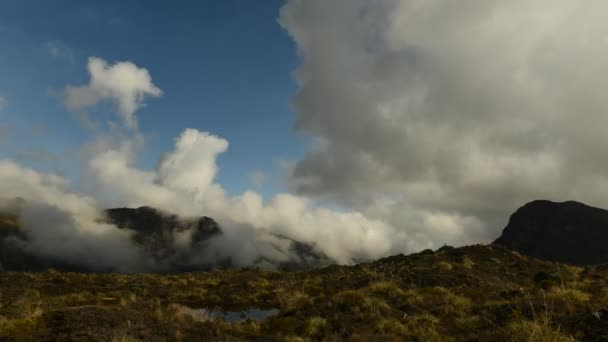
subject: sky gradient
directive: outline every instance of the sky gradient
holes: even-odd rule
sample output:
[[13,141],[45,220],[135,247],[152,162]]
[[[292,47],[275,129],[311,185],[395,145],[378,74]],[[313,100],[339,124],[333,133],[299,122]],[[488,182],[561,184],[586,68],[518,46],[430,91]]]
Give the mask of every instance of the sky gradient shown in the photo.
[[[77,179],[78,175],[71,155],[90,138],[91,132],[83,130],[78,119],[61,105],[56,96],[66,84],[79,84],[87,81],[86,63],[89,56],[97,56],[110,62],[131,61],[151,72],[154,81],[163,91],[163,96],[150,100],[148,105],[140,110],[140,129],[146,134],[147,146],[137,162],[146,167],[154,167],[161,153],[166,152],[182,129],[188,127],[212,132],[229,140],[230,152],[220,156],[219,165],[222,171],[218,176],[229,192],[239,193],[252,185],[267,196],[285,187],[281,179],[280,160],[291,160],[302,152],[303,141],[291,132],[293,117],[288,104],[296,89],[291,74],[297,63],[295,45],[277,22],[278,13],[283,1],[183,1],[177,5],[163,1],[68,1],[48,2],[11,0],[0,3],[0,94],[8,103],[2,116],[3,136],[0,153],[6,157],[16,158],[29,165]],[[101,108],[94,114],[99,118],[112,119],[109,108]]]

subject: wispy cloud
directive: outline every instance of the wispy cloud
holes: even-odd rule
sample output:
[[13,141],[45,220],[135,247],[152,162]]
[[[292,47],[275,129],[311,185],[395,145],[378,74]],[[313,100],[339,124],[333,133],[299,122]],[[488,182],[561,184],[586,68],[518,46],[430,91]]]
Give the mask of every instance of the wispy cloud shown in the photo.
[[49,55],[56,59],[66,61],[70,63],[75,63],[76,58],[73,49],[64,42],[59,40],[50,41],[43,44],[44,48]]

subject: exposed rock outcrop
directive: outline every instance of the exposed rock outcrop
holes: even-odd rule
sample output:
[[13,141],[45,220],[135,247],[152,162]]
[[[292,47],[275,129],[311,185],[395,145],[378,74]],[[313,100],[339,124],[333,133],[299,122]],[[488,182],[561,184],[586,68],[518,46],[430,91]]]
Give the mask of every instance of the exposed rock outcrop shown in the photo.
[[538,200],[529,203],[518,209],[511,217],[501,236],[494,243],[543,260],[556,261],[577,264],[593,264],[608,263],[608,210],[592,207],[575,201],[559,202],[554,202],[543,200]]

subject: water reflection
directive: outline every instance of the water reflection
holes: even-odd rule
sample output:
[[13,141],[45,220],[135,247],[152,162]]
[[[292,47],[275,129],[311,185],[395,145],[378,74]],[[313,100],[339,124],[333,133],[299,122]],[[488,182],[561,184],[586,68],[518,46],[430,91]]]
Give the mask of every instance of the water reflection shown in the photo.
[[179,312],[192,317],[195,321],[202,322],[219,319],[222,319],[230,323],[234,323],[247,320],[262,321],[270,317],[278,314],[279,310],[275,308],[266,310],[260,309],[249,309],[241,311],[227,311],[205,308],[192,308],[182,305],[173,305]]

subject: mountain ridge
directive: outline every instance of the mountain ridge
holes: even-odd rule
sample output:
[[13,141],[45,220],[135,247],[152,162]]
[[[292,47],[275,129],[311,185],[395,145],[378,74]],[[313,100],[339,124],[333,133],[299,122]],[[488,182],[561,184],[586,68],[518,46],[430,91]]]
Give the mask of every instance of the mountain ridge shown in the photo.
[[599,264],[608,263],[608,210],[590,206],[580,202],[574,201],[555,202],[547,200],[536,200],[526,204],[515,211],[510,218],[500,237],[493,242],[493,244],[500,245],[543,260],[577,264]]
[[[594,207],[575,201],[554,202],[547,200],[536,200],[525,204],[513,213],[502,233],[492,244],[510,249],[541,260],[577,264],[608,264],[608,210]],[[203,251],[211,240],[223,235],[222,227],[212,218],[206,216],[185,218],[150,207],[143,206],[138,208],[114,208],[104,210],[100,221],[116,225],[120,229],[131,230],[133,243],[143,251],[144,256],[154,263],[165,266],[152,272],[175,273],[235,267],[230,257],[207,264],[192,264],[192,251]],[[26,202],[22,199],[16,199],[4,207],[0,220],[0,270],[42,271],[51,268],[66,271],[89,272],[107,272],[113,269],[97,269],[74,263],[38,257],[27,252],[21,247],[27,239],[27,233],[20,229],[19,218],[20,207]],[[280,234],[267,233],[277,244],[270,243],[270,247],[280,249],[282,245],[289,245],[283,252],[296,256],[296,259],[274,263],[275,268],[295,270],[313,268],[330,265],[334,262],[311,245]],[[189,233],[189,246],[184,250],[176,247],[177,234]],[[273,260],[260,255],[252,265],[273,264]]]

